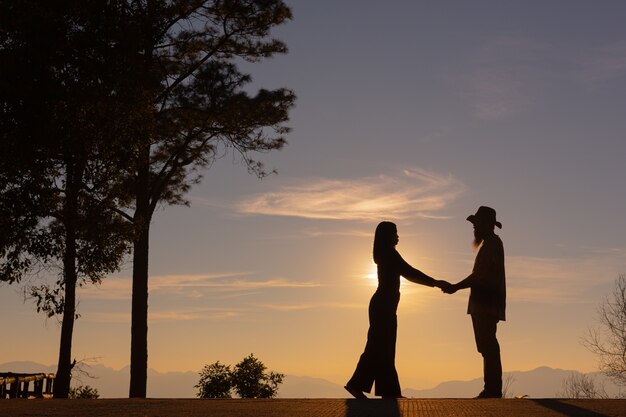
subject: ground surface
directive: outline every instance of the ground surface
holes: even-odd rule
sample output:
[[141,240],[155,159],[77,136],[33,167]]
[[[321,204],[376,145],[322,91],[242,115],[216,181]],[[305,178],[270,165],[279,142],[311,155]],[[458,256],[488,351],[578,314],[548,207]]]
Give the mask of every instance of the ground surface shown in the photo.
[[550,399],[507,399],[501,400],[437,399],[364,400],[326,399],[222,400],[178,399],[110,399],[88,400],[12,400],[0,400],[0,416],[15,417],[116,417],[120,416],[139,417],[290,417],[428,417],[432,416],[477,417],[502,416],[511,417],[546,417],[555,416],[614,417],[619,416],[626,417],[626,400],[572,400]]

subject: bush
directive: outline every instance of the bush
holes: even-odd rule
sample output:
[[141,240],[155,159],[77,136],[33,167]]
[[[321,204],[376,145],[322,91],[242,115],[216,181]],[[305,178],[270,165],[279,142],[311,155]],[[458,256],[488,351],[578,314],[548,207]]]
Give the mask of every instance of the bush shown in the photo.
[[92,387],[88,385],[84,386],[81,386],[70,388],[69,397],[71,399],[99,399],[99,394],[97,389]]
[[231,380],[231,370],[229,365],[223,365],[218,361],[210,365],[205,365],[200,374],[200,380],[194,387],[199,389],[196,397],[203,398],[231,398],[231,393],[230,395],[232,385]]
[[279,373],[271,372],[269,374],[265,373],[266,367],[261,361],[251,354],[235,366],[232,375],[232,383],[235,390],[241,398],[274,398],[278,392],[278,387],[283,381],[284,375]]
[[199,398],[231,398],[231,392],[234,390],[240,398],[273,398],[277,395],[279,386],[282,382],[284,378],[283,374],[273,372],[265,373],[266,367],[258,358],[251,354],[233,367],[233,369],[228,365],[222,364],[218,361],[210,365],[205,365],[200,374],[200,380],[194,387],[199,389],[197,395]]

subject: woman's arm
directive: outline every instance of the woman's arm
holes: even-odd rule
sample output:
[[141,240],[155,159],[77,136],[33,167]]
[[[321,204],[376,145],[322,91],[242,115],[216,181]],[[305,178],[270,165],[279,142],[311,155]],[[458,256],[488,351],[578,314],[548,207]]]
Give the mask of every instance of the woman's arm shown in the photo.
[[425,274],[419,270],[413,267],[409,264],[398,254],[397,259],[400,275],[412,282],[415,283],[432,287],[436,286],[440,287],[442,281],[438,281],[431,277]]

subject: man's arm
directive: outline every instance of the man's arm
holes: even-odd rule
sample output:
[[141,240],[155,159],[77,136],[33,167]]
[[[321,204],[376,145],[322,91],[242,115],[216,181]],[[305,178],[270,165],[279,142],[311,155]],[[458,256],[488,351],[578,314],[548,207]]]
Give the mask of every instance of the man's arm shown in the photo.
[[474,269],[471,274],[461,281],[455,284],[453,284],[448,288],[442,288],[442,292],[443,291],[449,294],[452,294],[459,290],[473,287],[479,285],[484,284],[488,278],[490,268],[492,267],[491,262],[492,261],[491,257],[487,255],[480,261],[475,264]]
[[480,281],[482,277],[480,271],[474,271],[467,277],[461,281],[455,284],[451,284],[449,288],[442,288],[442,292],[443,291],[449,294],[452,294],[461,289],[471,288],[476,285]]

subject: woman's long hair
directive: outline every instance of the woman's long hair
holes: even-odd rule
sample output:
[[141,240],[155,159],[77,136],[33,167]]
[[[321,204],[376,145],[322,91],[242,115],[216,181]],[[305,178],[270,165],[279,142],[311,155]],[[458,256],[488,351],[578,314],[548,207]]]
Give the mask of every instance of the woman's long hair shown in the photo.
[[376,229],[375,233],[373,249],[373,258],[375,263],[377,264],[389,255],[394,250],[395,238],[397,231],[397,226],[393,223],[388,221],[384,221],[379,223]]

